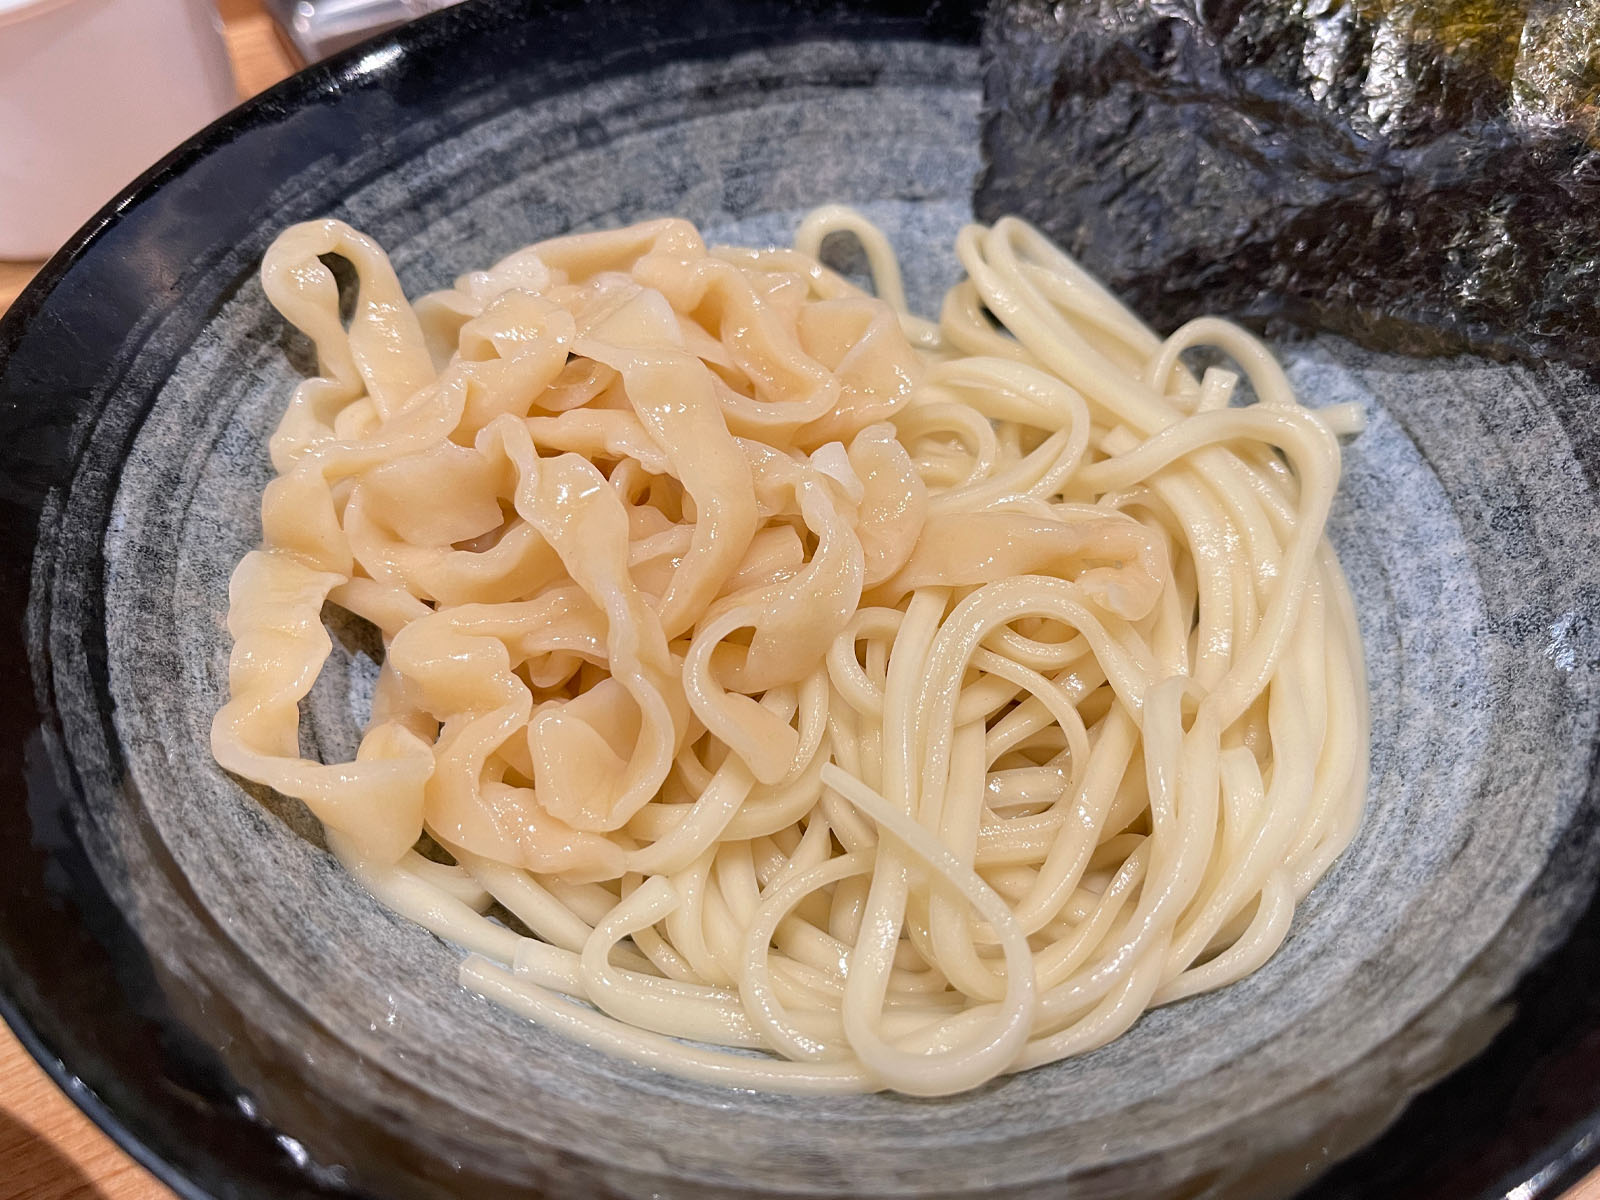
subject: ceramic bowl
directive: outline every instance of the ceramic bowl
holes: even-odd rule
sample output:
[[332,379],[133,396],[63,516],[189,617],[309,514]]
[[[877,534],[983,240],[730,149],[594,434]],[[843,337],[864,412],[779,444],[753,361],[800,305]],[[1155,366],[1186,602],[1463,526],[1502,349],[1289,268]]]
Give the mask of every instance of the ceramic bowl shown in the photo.
[[[1282,953],[1241,984],[1156,1011],[1104,1049],[945,1099],[777,1097],[692,1084],[616,1060],[529,1024],[457,987],[458,950],[379,907],[332,860],[304,809],[225,775],[208,754],[207,726],[225,691],[227,579],[257,538],[268,434],[310,358],[270,308],[254,275],[263,249],[285,223],[333,213],[381,240],[410,291],[423,292],[536,238],[675,212],[723,240],[782,243],[809,206],[848,200],[881,222],[903,255],[912,297],[929,306],[957,274],[951,247],[979,164],[977,14],[965,6],[708,1],[694,5],[479,3],[448,11],[302,74],[211,126],[129,189],[57,256],[0,325],[0,975],[0,1011],[77,1102],[184,1196],[992,1196],[1188,1198],[1545,1196],[1576,1177],[1600,1149],[1600,914],[1592,904],[1600,837],[1594,778],[1600,707],[1600,461],[1595,374],[1564,367],[1383,357],[1326,336],[1282,346],[1292,376],[1312,403],[1359,403],[1369,428],[1350,444],[1332,533],[1359,601],[1374,707],[1369,810],[1358,839],[1301,907]],[[304,710],[307,753],[349,754],[377,648],[347,630]]]

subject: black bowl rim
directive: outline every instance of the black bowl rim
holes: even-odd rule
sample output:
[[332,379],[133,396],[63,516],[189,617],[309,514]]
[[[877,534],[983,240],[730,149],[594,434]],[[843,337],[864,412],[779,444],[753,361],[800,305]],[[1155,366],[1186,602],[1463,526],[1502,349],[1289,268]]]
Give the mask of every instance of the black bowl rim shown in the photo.
[[[285,103],[304,103],[319,94],[340,90],[360,80],[356,67],[373,51],[394,48],[403,56],[448,36],[448,9],[372,37],[300,70],[231,108],[173,148],[114,195],[50,256],[0,317],[0,364],[9,358],[27,327],[58,285],[130,208],[152,198],[165,183],[216,148],[234,139],[240,132],[271,121],[271,113]],[[22,999],[0,985],[0,1018],[42,1071],[92,1123],[152,1176],[185,1200],[212,1200],[213,1193],[188,1177],[176,1164],[175,1155],[134,1132],[125,1118],[85,1084],[42,1035]]]
[[[130,208],[153,197],[165,183],[217,147],[234,139],[240,132],[269,121],[272,110],[286,102],[303,103],[318,94],[341,89],[357,80],[356,66],[373,51],[393,46],[403,55],[439,39],[446,10],[371,38],[300,70],[242,102],[191,135],[131,181],[97,211],[49,257],[0,317],[0,364],[10,356],[27,327],[58,285]],[[213,1193],[188,1177],[176,1164],[176,1156],[135,1133],[122,1115],[86,1085],[42,1035],[22,999],[0,985],[0,1018],[42,1071],[92,1123],[152,1176],[185,1200],[212,1200]]]
[[[54,253],[0,318],[0,365],[4,364],[55,290],[128,211],[153,199],[165,185],[244,132],[275,123],[282,114],[326,97],[376,88],[424,55],[449,52],[460,22],[471,16],[510,26],[551,10],[581,7],[586,0],[556,0],[526,7],[509,0],[476,0],[403,25],[302,70],[240,104],[187,139],[124,187]],[[102,1100],[72,1069],[40,1029],[43,999],[26,1000],[0,977],[0,1017],[52,1082],[127,1154],[184,1200],[207,1200],[232,1182],[223,1175],[200,1183],[216,1162],[194,1162],[195,1179],[177,1164],[184,1155],[179,1130],[163,1127],[165,1137],[141,1136],[131,1126],[127,1107]],[[1520,1200],[1557,1196],[1600,1166],[1600,1107],[1522,1146],[1514,1165],[1480,1181],[1474,1196],[1515,1196]],[[971,41],[986,0],[934,0],[927,6],[904,0],[789,0],[792,7],[821,18],[867,8],[882,16],[942,27],[943,35]],[[1516,987],[1518,1010],[1507,1031],[1526,1023],[1522,1008],[1549,982],[1567,974],[1562,960],[1600,954],[1600,897],[1596,897],[1566,942]],[[1420,1108],[1439,1096],[1466,1091],[1488,1057],[1507,1058],[1504,1033],[1484,1054],[1412,1100],[1403,1116],[1378,1139],[1345,1161],[1334,1173],[1381,1156],[1383,1144],[1410,1137]],[[1380,1167],[1364,1182],[1359,1174],[1334,1188],[1313,1187],[1317,1196],[1411,1195],[1400,1186],[1373,1193],[1366,1184],[1404,1184]],[[346,1196],[351,1193],[334,1181],[299,1177],[298,1195]],[[1449,1103],[1422,1124],[1449,1118]],[[1508,1074],[1503,1063],[1490,1077],[1502,1083]],[[27,653],[22,646],[5,646],[7,653]],[[587,0],[598,7],[620,0]],[[1591,1053],[1600,1068],[1599,1047]]]

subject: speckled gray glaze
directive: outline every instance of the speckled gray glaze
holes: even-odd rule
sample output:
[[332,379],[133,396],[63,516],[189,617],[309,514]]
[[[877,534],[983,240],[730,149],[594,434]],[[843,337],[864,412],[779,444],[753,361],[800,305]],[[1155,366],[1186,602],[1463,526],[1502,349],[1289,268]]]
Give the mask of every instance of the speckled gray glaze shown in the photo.
[[[1387,359],[1329,339],[1285,348],[1293,378],[1312,403],[1358,402],[1369,428],[1350,444],[1332,534],[1359,603],[1371,685],[1373,746],[1369,809],[1358,839],[1301,908],[1282,953],[1245,982],[1150,1014],[1105,1049],[945,1100],[779,1098],[691,1084],[609,1058],[539,1029],[460,990],[454,979],[461,952],[380,908],[330,859],[304,810],[221,773],[207,753],[208,722],[225,694],[227,576],[259,536],[258,497],[269,473],[264,444],[307,360],[252,281],[224,302],[161,389],[122,466],[103,543],[106,644],[118,749],[91,720],[72,724],[72,596],[55,584],[52,639],[69,749],[89,798],[84,823],[94,860],[168,982],[238,1074],[242,1105],[278,1127],[283,1150],[323,1180],[361,1188],[366,1177],[324,1114],[341,1105],[394,1135],[395,1159],[450,1163],[474,1196],[539,1186],[552,1195],[717,1196],[762,1189],[795,1195],[1006,1195],[1071,1196],[1234,1197],[1282,1192],[1382,1129],[1412,1092],[1477,1050],[1501,1020],[1498,1002],[1586,901],[1597,858],[1596,820],[1585,808],[1600,707],[1600,512],[1551,404],[1552,389],[1586,398],[1586,378],[1498,365]],[[677,212],[727,241],[782,242],[811,204],[845,199],[883,223],[904,257],[912,292],[929,311],[957,271],[950,249],[977,165],[977,71],[972,50],[916,44],[808,44],[621,79],[488,120],[370,181],[335,212],[381,240],[413,294],[541,236]],[[348,755],[370,686],[373,648],[348,630],[306,707],[305,750]],[[453,1180],[419,1164],[410,1194],[441,1195]],[[806,83],[867,71],[872,90]],[[771,75],[785,83],[757,93],[723,84]]]

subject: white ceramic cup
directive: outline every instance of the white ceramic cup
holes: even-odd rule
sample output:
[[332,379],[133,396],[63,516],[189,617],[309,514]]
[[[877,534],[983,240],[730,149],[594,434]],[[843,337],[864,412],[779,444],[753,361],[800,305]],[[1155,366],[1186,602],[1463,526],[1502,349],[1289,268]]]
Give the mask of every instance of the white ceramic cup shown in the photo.
[[214,0],[0,0],[0,259],[33,259],[48,256],[121,188],[177,144],[236,103],[235,91]]

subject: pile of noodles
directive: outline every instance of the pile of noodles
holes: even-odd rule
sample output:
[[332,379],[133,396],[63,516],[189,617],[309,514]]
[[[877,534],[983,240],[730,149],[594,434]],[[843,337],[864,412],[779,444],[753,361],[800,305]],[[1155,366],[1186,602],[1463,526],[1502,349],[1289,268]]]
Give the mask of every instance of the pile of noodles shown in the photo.
[[[592,1045],[687,1075],[766,1090],[952,1092],[1105,1044],[1149,1007],[1227,984],[1261,967],[1285,937],[1294,909],[1356,830],[1366,781],[1367,697],[1351,598],[1323,533],[1352,413],[1302,408],[1273,356],[1236,326],[1201,318],[1161,341],[1059,250],[1015,219],[962,231],[955,249],[966,272],[934,323],[909,314],[885,238],[849,209],[825,208],[806,220],[791,251],[710,247],[682,220],[539,242],[410,305],[380,247],[336,220],[297,225],[280,235],[262,267],[268,297],[317,347],[320,374],[298,386],[270,446],[276,474],[262,501],[264,547],[243,558],[230,585],[230,698],[212,727],[219,764],[308,804],[343,863],[384,903],[470,951],[465,986]],[[299,709],[332,647],[321,612],[331,603],[377,626],[386,650],[356,760],[322,765],[298,755]],[[874,296],[817,263],[823,237],[856,236],[873,267]],[[1232,405],[1238,374],[1182,361],[1197,346],[1238,365],[1255,401]],[[326,255],[353,266],[360,291],[347,323]]]

